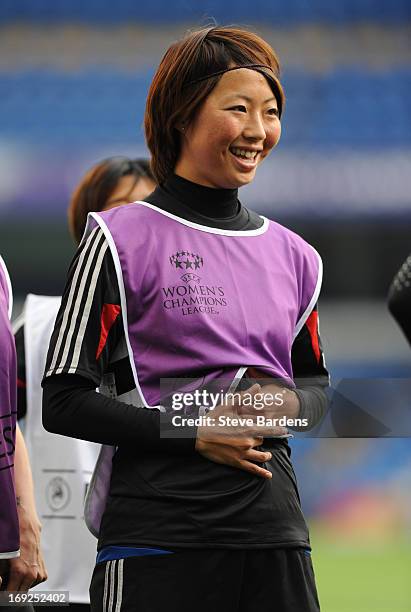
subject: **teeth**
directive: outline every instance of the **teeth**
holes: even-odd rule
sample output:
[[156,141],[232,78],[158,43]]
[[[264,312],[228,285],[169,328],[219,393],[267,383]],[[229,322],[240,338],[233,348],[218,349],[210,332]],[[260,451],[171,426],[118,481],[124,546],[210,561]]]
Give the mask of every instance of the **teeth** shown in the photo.
[[233,147],[231,150],[236,156],[242,157],[248,159],[255,159],[256,155],[257,155],[257,151],[249,151],[236,148]]

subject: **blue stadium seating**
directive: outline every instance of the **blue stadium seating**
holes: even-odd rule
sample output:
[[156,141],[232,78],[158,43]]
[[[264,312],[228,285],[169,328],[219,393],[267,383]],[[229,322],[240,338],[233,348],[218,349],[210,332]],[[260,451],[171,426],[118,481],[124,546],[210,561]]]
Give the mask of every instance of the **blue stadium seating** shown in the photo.
[[402,23],[411,18],[411,3],[407,0],[340,0],[336,1],[324,0],[277,0],[273,2],[266,0],[227,0],[223,2],[216,0],[199,0],[192,2],[185,0],[153,0],[149,2],[136,2],[136,0],[118,0],[114,3],[110,0],[54,0],[3,0],[0,4],[0,21],[26,20],[40,23],[70,21],[111,24],[132,21],[156,23],[167,23],[190,22],[203,23],[213,17],[220,23],[268,23],[276,25],[325,22],[346,23],[362,21],[376,21],[385,25],[389,23]]
[[[0,130],[3,137],[35,143],[65,144],[65,146],[77,146],[91,141],[113,143],[135,144],[143,141],[142,123],[146,96],[153,71],[141,72],[135,75],[103,72],[91,72],[69,75],[38,71],[0,75]],[[284,80],[287,100],[283,123],[283,146],[336,147],[354,147],[411,146],[411,118],[408,101],[411,95],[411,71],[405,70],[374,74],[341,69],[325,77],[290,71]]]

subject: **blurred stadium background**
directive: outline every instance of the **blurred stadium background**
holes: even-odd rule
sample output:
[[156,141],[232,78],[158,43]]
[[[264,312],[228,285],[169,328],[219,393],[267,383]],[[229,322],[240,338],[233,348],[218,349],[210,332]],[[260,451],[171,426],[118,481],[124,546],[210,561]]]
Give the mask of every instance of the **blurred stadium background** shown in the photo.
[[[243,203],[301,233],[321,252],[326,270],[320,307],[322,338],[333,381],[346,377],[410,377],[411,350],[387,312],[384,300],[392,277],[411,249],[411,3],[407,0],[235,0],[217,1],[152,0],[148,3],[125,0],[1,0],[0,7],[0,246],[11,272],[17,300],[16,313],[26,292],[60,294],[73,247],[66,228],[66,208],[71,190],[88,166],[106,156],[120,154],[135,156],[146,155],[142,126],[146,92],[155,68],[167,46],[186,30],[215,20],[219,23],[245,25],[261,33],[280,54],[287,101],[281,144],[261,168],[255,184],[241,190]],[[312,526],[313,555],[324,612],[411,611],[411,444],[409,438],[378,439],[347,439],[293,440],[293,452],[304,508]]]

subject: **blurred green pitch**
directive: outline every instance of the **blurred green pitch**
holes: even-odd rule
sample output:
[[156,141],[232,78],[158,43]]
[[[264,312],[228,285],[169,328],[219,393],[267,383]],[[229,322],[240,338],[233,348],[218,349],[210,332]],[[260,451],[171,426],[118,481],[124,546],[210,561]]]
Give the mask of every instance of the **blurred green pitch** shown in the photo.
[[411,612],[411,541],[409,537],[385,539],[380,542],[362,542],[358,539],[337,539],[325,534],[321,529],[313,527],[311,531],[311,540],[313,551],[313,561],[322,612]]

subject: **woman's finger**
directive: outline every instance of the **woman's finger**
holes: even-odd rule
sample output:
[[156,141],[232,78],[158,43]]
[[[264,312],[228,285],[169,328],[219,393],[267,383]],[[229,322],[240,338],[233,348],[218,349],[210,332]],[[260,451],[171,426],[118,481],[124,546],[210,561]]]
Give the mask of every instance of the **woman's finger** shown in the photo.
[[256,464],[243,459],[238,462],[238,467],[254,475],[268,479],[272,479],[272,475],[270,471]]

